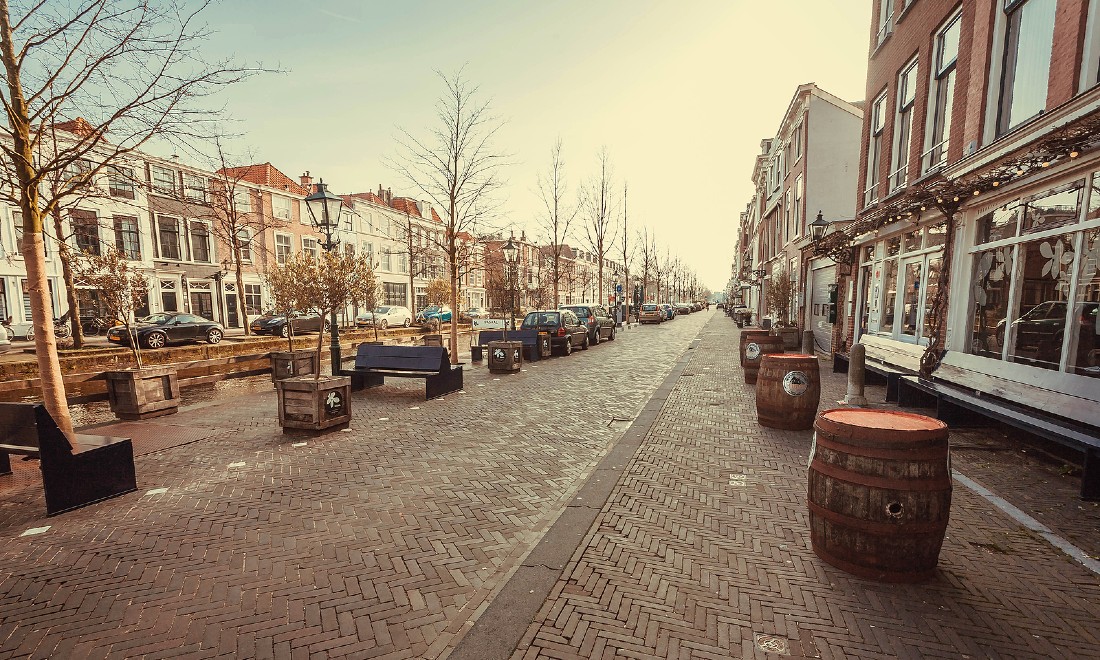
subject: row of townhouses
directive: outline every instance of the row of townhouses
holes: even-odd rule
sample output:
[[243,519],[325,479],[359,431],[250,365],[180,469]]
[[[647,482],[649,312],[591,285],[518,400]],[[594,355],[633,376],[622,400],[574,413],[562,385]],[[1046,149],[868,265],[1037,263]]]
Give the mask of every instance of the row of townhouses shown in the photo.
[[[273,306],[264,278],[270,267],[299,252],[319,253],[325,239],[312,222],[303,199],[317,188],[308,172],[293,180],[270,163],[206,170],[179,161],[132,153],[126,163],[111,167],[89,181],[86,194],[73,196],[46,225],[47,273],[55,316],[65,315],[69,307],[58,243],[64,240],[72,251],[100,253],[109,246],[116,248],[148,277],[149,290],[139,315],[161,312],[186,312],[219,321],[229,328],[243,327],[247,319]],[[385,304],[407,306],[415,312],[428,306],[427,289],[431,279],[448,277],[445,258],[440,248],[446,226],[428,202],[400,196],[380,187],[377,191],[345,194],[337,248],[366,255],[375,267]],[[508,301],[504,293],[515,294],[517,307],[552,306],[544,248],[521,232],[515,241],[522,249],[515,279],[504,280],[500,248],[504,243],[500,235],[478,236],[459,234],[464,262],[460,274],[460,304],[463,308],[488,307],[503,309]],[[0,207],[0,319],[11,319],[15,325],[30,326],[31,317],[21,245],[23,226],[18,208]],[[603,299],[597,288],[599,260],[589,252],[565,246],[560,291],[561,303]],[[73,282],[83,320],[106,315],[98,292]],[[605,289],[613,293],[615,282],[621,281],[622,265],[605,259]],[[56,126],[61,133],[86,131],[91,127],[79,119]],[[242,272],[239,292],[232,243],[239,249]],[[347,324],[359,310],[351,307],[342,316]],[[490,281],[497,285],[490,300]]]
[[[729,290],[760,318],[774,316],[763,302],[769,288],[785,270],[797,286],[789,314],[801,328],[813,330],[819,351],[844,355],[860,340],[925,358],[923,371],[973,390],[1000,392],[1007,398],[1097,426],[1100,420],[1100,324],[1100,149],[1100,0],[874,0],[865,102],[845,102],[810,84],[798,88],[775,136],[764,141],[752,171],[756,191],[741,216]],[[814,241],[812,226],[820,212],[824,235]]]

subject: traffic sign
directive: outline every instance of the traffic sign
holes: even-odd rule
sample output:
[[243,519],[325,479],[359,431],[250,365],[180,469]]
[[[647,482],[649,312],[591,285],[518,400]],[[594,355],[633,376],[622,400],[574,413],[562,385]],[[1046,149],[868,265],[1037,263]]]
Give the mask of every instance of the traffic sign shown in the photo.
[[621,294],[623,290],[623,287],[621,283],[617,283],[616,286],[616,292]]

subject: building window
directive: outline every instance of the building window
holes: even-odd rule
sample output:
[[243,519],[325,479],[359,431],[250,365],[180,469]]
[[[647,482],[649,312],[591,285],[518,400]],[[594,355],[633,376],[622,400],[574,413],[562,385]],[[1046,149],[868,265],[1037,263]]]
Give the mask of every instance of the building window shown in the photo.
[[162,311],[169,312],[178,311],[178,300],[176,290],[177,283],[173,280],[160,280],[161,299],[162,305]]
[[187,199],[203,202],[207,202],[207,181],[204,177],[184,172],[183,176],[184,194]]
[[7,319],[10,315],[7,298],[7,294],[4,279],[0,277],[0,320]]
[[108,177],[108,186],[110,196],[133,200],[135,196],[134,177],[132,168],[117,166],[110,166],[105,169]]
[[98,219],[94,211],[72,210],[70,214],[75,242],[78,250],[91,254],[97,255],[101,254]]
[[286,234],[275,234],[275,254],[276,262],[280,265],[285,264],[292,251],[291,236]]
[[794,136],[793,138],[794,142],[795,156],[796,162],[802,155],[803,148],[802,141],[803,125],[800,123],[794,128]]
[[893,23],[892,19],[893,9],[893,0],[879,0],[879,9],[876,38],[876,47],[882,44],[888,36],[892,33]]
[[946,163],[949,148],[957,61],[961,27],[961,13],[954,16],[936,35],[935,42],[934,64],[935,70],[930,90],[927,150],[922,155],[922,172],[926,173],[937,169]]
[[244,284],[244,309],[246,314],[260,314],[263,310],[263,298],[260,294],[260,284]]
[[272,214],[274,218],[290,221],[291,217],[291,201],[289,198],[276,195],[272,195]]
[[190,221],[192,255],[194,262],[211,263],[211,255],[209,229],[205,223],[200,221]]
[[915,59],[899,74],[897,93],[897,112],[896,116],[895,141],[893,152],[893,170],[890,177],[889,187],[892,192],[908,184],[908,165],[912,130],[916,83],[918,64]]
[[389,272],[392,270],[391,253],[387,250],[383,250],[381,254],[381,270]]
[[251,262],[251,246],[252,234],[250,229],[241,227],[237,232],[237,241],[240,254],[240,258],[242,262]]
[[153,191],[163,194],[173,196],[177,194],[177,182],[175,170],[154,166],[150,166],[150,172]]
[[168,216],[158,216],[158,229],[160,245],[160,254],[164,259],[177,260],[181,260],[179,219]]
[[796,233],[796,229],[793,223],[792,214],[792,206],[791,201],[792,195],[792,191],[788,188],[785,193],[783,207],[786,236],[787,240],[792,239]]
[[797,229],[797,233],[800,237],[805,231],[805,214],[802,201],[803,197],[803,178],[800,173],[796,178],[793,209],[793,213],[795,217],[795,224]]
[[872,109],[868,150],[866,181],[864,196],[864,206],[870,206],[878,201],[877,189],[879,181],[882,150],[882,139],[885,123],[886,101],[886,93],[885,91],[872,103]]
[[80,158],[70,162],[64,168],[62,177],[65,184],[81,188],[89,184],[89,173],[93,167],[92,162],[86,159]]
[[385,304],[393,306],[408,306],[407,295],[407,289],[404,283],[399,283],[383,282],[383,289]]
[[1003,0],[1007,21],[997,125],[997,136],[1001,135],[1042,112],[1046,105],[1056,11],[1056,0]]
[[140,243],[137,225],[138,221],[137,217],[130,216],[114,215],[113,220],[115,239],[115,248],[129,260],[141,260]]
[[408,255],[404,253],[399,255],[398,264],[398,269],[400,273],[408,273]]
[[242,213],[247,213],[251,211],[251,204],[250,193],[248,189],[236,188],[233,192],[233,203],[236,211]]
[[[1100,379],[1100,335],[1097,329],[1097,309],[1100,305],[1100,230],[1093,219],[1100,204],[1100,172],[1091,176],[1092,200],[1086,209],[1082,203],[1085,181],[1049,191],[1025,202],[1021,200],[989,212],[978,219],[979,240],[1000,241],[992,246],[978,245],[972,252],[971,316],[967,350],[974,355]],[[1079,223],[1084,208],[1084,218],[1091,226]]]
[[302,248],[303,252],[311,256],[315,259],[319,258],[319,248],[317,239],[308,237],[302,237]]

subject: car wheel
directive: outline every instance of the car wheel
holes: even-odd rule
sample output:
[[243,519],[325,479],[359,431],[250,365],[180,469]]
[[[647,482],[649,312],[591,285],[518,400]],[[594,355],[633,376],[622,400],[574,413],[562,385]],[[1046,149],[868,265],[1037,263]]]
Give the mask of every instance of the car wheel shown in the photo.
[[411,326],[411,319],[410,317],[406,317],[403,323],[403,327],[408,328]]
[[612,327],[611,331],[608,338],[609,341],[614,341],[615,337],[616,331],[614,327]]
[[380,329],[385,331],[388,327],[388,322],[386,319],[382,319],[379,324]]
[[34,339],[34,332],[33,327],[31,327],[27,330],[25,339],[28,341],[33,341]]
[[591,337],[591,342],[585,342],[590,343],[597,346],[600,342],[601,335],[600,330],[597,326],[596,330]]
[[161,332],[153,332],[146,336],[144,342],[147,348],[152,349],[156,349],[163,348],[166,344],[166,335]]
[[581,346],[581,350],[588,350],[590,344],[588,336],[586,332],[583,342]]
[[571,337],[568,337],[564,345],[563,350],[563,354],[568,357],[573,352],[572,339]]
[[286,338],[289,336],[289,326],[285,324],[281,327],[281,328],[279,333],[281,337]]
[[207,339],[208,343],[213,344],[218,344],[223,338],[223,332],[216,328],[212,328],[207,335]]

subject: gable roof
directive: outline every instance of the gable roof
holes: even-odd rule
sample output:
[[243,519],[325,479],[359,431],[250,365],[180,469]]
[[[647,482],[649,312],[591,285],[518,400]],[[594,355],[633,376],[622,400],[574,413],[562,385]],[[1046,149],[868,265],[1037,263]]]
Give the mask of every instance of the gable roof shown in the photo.
[[221,168],[216,172],[238,180],[269,187],[284,190],[300,195],[308,195],[310,191],[305,187],[294,181],[273,166],[270,162],[237,167]]

